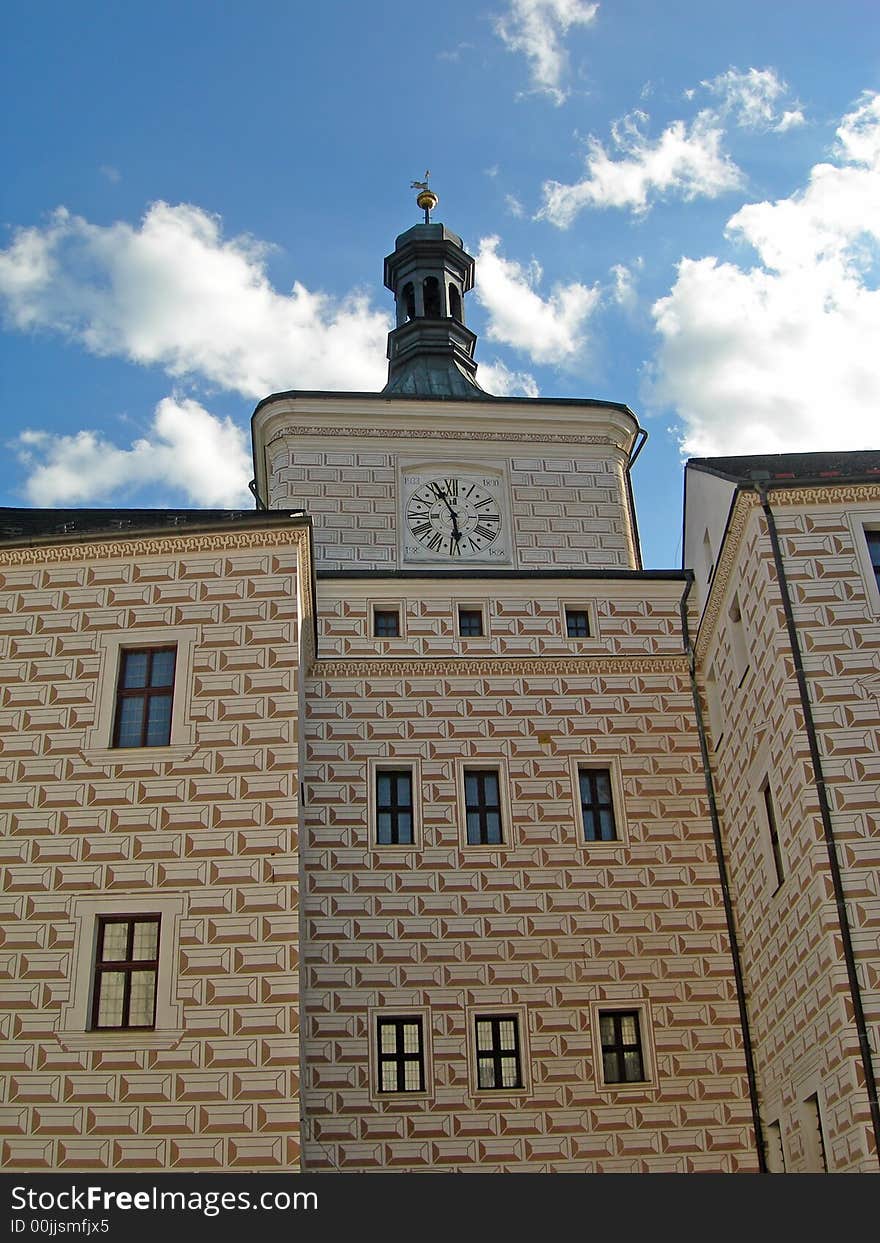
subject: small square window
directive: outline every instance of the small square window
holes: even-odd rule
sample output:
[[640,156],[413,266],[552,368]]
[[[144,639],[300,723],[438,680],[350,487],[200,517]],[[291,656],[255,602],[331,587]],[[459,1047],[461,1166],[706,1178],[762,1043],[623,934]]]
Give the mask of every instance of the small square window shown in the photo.
[[378,769],[376,773],[376,836],[378,845],[412,845],[414,838],[413,777],[411,769],[391,770]]
[[112,746],[119,748],[159,747],[169,745],[170,741],[176,656],[176,647],[145,649],[126,649],[122,650],[116,697],[116,716]]
[[377,1042],[378,1090],[382,1093],[423,1092],[425,1087],[424,1052],[422,1018],[406,1017],[377,1017]]
[[565,613],[566,633],[569,638],[590,638],[590,625],[589,614],[586,610],[566,608]]
[[464,608],[459,608],[459,635],[465,637],[481,637],[484,633],[482,609]]
[[611,773],[609,769],[579,768],[578,773],[582,815],[585,839],[589,841],[612,841],[617,839],[617,831],[613,803]]
[[98,921],[92,1018],[92,1028],[121,1030],[153,1028],[155,1024],[156,992],[158,970],[160,917],[156,915],[102,916]]
[[376,637],[400,637],[400,615],[398,610],[378,610],[374,610],[374,633]]
[[502,840],[502,824],[499,773],[498,769],[464,769],[464,780],[467,843],[471,845],[486,844],[500,844]]
[[644,1065],[638,1011],[600,1011],[599,1018],[603,1065],[603,1079],[606,1084],[645,1082]]
[[477,1085],[479,1089],[514,1089],[522,1087],[521,1058],[517,1015],[476,1015],[475,1020],[477,1075]]

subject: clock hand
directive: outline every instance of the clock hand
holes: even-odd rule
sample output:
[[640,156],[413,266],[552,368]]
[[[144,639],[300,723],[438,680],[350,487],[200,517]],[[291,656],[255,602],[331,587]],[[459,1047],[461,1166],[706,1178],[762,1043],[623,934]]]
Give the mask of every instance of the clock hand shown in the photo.
[[457,523],[457,513],[452,507],[445,492],[437,488],[437,494],[447,507],[452,518],[452,534],[457,543],[461,541],[462,535]]

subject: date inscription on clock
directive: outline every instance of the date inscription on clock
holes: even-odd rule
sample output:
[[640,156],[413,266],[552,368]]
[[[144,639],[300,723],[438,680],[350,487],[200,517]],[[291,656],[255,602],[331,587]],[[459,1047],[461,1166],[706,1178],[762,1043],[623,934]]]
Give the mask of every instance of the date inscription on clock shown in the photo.
[[[497,479],[447,476],[426,480],[422,478],[407,478],[404,483],[416,486],[408,498],[405,513],[409,536],[417,542],[418,548],[441,557],[468,558],[494,554],[493,546],[501,533],[502,523]],[[504,555],[503,549],[498,548],[498,555]]]

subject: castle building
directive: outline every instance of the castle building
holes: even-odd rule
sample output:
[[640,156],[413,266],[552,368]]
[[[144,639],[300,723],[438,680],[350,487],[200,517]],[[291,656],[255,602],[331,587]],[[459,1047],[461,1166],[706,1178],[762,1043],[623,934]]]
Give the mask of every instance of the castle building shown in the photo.
[[878,798],[880,710],[880,453],[696,460],[686,468],[685,570],[643,569],[629,473],[646,435],[627,406],[607,401],[498,398],[480,389],[465,307],[475,267],[457,235],[429,218],[435,196],[424,190],[425,221],[399,236],[384,273],[398,309],[381,393],[291,392],[268,396],[253,413],[255,511],[4,510],[0,554],[3,1086],[0,1109],[3,1164],[20,1170],[643,1172],[878,1169],[876,1077],[880,990]]

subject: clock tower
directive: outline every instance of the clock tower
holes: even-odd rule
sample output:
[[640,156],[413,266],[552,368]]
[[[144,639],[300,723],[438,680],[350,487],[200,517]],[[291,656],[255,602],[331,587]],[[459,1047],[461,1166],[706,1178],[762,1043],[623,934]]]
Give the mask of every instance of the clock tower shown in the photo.
[[[427,217],[400,235],[384,269],[397,309],[388,344],[388,382],[380,393],[290,391],[268,397],[254,413],[255,490],[263,507],[308,513],[314,540],[316,654],[304,658],[298,703],[301,1019],[299,1038],[305,1170],[631,1170],[634,1152],[647,1153],[643,1168],[753,1168],[749,1134],[739,1123],[720,1154],[705,1151],[703,1103],[690,1115],[680,1102],[730,1100],[742,1119],[742,1072],[728,966],[713,881],[713,837],[699,778],[699,746],[680,616],[686,575],[641,568],[629,481],[630,465],[645,436],[627,405],[606,401],[492,396],[479,385],[475,334],[465,326],[465,298],[478,274],[461,238]],[[687,1024],[717,997],[710,1056],[695,1063]],[[668,1127],[676,1127],[676,1154],[664,1151]],[[707,986],[705,955],[721,964]]]
[[396,301],[396,322],[388,337],[388,381],[380,393],[294,391],[272,395],[258,405],[253,420],[256,495],[262,508],[305,508],[314,522],[317,570],[476,571],[480,568],[512,571],[593,568],[638,569],[640,563],[628,467],[644,435],[631,411],[623,404],[605,401],[496,397],[481,389],[475,357],[477,337],[466,325],[466,296],[473,286],[475,262],[458,235],[429,217],[437,196],[423,188],[418,200],[427,217],[397,237],[394,250],[384,261],[384,278]]

